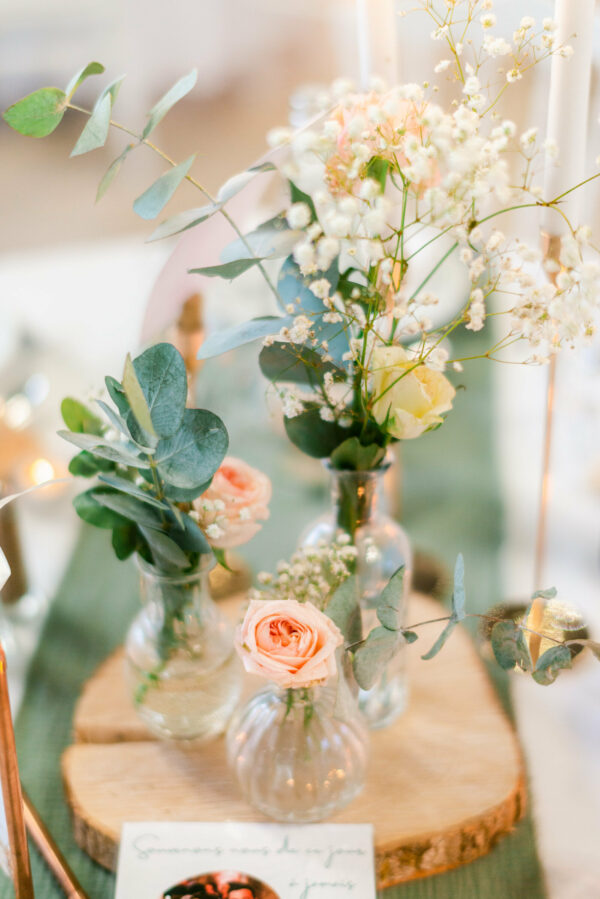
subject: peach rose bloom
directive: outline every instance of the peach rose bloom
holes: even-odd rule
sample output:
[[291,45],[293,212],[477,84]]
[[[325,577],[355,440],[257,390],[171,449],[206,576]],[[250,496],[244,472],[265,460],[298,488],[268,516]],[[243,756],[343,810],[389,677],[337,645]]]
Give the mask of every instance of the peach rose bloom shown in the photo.
[[205,529],[211,545],[224,549],[241,545],[249,541],[262,528],[259,522],[269,518],[268,504],[272,494],[271,481],[266,475],[242,460],[228,455],[214,475],[211,485],[203,495],[194,501],[194,508],[199,516],[199,523]]
[[310,602],[301,603],[296,600],[251,600],[243,622],[236,633],[236,648],[247,671],[266,677],[285,688],[303,688],[325,681],[336,672],[335,652],[344,642],[342,634],[334,623]]

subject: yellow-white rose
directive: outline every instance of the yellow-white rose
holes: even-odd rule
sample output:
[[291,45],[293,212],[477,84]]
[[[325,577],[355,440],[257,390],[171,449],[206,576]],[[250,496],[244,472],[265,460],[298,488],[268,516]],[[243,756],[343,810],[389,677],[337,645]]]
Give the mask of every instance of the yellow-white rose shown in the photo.
[[415,361],[401,346],[377,347],[373,352],[370,366],[373,376],[373,396],[378,398],[373,407],[373,416],[380,425],[388,418],[386,428],[389,434],[398,439],[412,439],[418,437],[425,431],[443,421],[441,414],[451,409],[456,390],[441,372],[433,370],[422,364],[410,371]]

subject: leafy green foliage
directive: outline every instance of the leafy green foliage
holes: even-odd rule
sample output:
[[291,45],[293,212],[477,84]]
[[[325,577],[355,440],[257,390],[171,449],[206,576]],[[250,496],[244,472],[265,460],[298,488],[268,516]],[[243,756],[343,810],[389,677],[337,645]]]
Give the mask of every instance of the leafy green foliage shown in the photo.
[[84,450],[72,458],[69,464],[68,469],[73,476],[92,477],[96,475],[100,472],[109,472],[115,470],[115,463],[99,457],[94,456],[91,452]]
[[63,420],[70,431],[78,433],[84,433],[101,436],[103,430],[101,420],[87,407],[76,399],[67,396],[61,403],[61,413]]
[[389,168],[389,161],[376,156],[371,158],[366,168],[367,176],[375,180],[380,184],[382,191],[385,189],[386,181]]
[[112,106],[112,97],[110,93],[107,93],[98,100],[91,115],[88,120],[70,155],[74,157],[104,146],[106,142],[110,126],[110,122]]
[[199,359],[213,358],[238,347],[258,339],[278,333],[282,327],[289,326],[291,322],[291,317],[265,316],[252,319],[241,324],[210,335],[203,343],[198,354]]
[[142,134],[142,139],[145,140],[152,132],[162,120],[172,107],[190,92],[196,84],[197,78],[197,72],[195,69],[177,81],[155,105],[150,111],[148,115],[148,120]]
[[133,482],[122,477],[112,474],[101,473],[98,478],[102,483],[106,484],[121,492],[129,495],[152,506],[166,511],[170,508],[169,504],[153,495],[149,489],[144,489]]
[[377,616],[381,625],[387,629],[393,631],[400,631],[400,610],[403,594],[404,584],[405,566],[401,566],[391,577],[382,592],[377,603]]
[[203,207],[193,208],[177,214],[162,222],[148,238],[148,242],[159,240],[172,236],[192,228],[207,220],[222,208],[220,204],[215,204],[211,203]]
[[386,453],[385,448],[373,443],[363,446],[358,437],[354,436],[342,442],[333,452],[330,459],[332,467],[336,469],[361,471],[375,469],[384,458]]
[[[172,436],[181,425],[187,398],[187,376],[184,362],[180,354],[171,344],[161,343],[151,347],[138,357],[124,375],[123,386],[132,411],[142,428],[153,436],[166,437]],[[133,388],[136,380],[139,386],[139,394]]]
[[464,583],[464,557],[459,553],[455,564],[454,577],[454,583],[452,599],[452,615],[458,621],[462,620],[466,615],[466,597]]
[[189,271],[190,273],[203,275],[207,277],[218,277],[228,281],[232,281],[263,261],[261,257],[252,257],[250,258],[243,258],[221,264],[191,269]]
[[228,263],[238,260],[244,260],[250,257],[257,257],[263,259],[269,259],[285,257],[291,252],[301,235],[300,231],[290,229],[284,216],[279,215],[259,225],[257,229],[233,241],[222,250],[220,259],[224,263]]
[[451,617],[433,645],[429,651],[421,657],[424,660],[429,660],[436,656],[443,647],[457,624],[457,620],[455,618]]
[[313,349],[303,346],[277,341],[270,345],[262,347],[259,357],[259,364],[263,375],[273,382],[292,382],[312,386],[322,383],[325,373],[331,373],[336,380],[345,380],[346,374],[343,369],[331,362],[324,362],[321,355]]
[[348,431],[335,422],[328,422],[323,420],[320,415],[318,405],[306,407],[304,412],[292,418],[285,418],[284,423],[287,435],[296,446],[308,455],[317,458],[324,458],[330,456],[333,452],[348,436]]
[[[69,398],[63,404],[63,416],[72,430],[59,433],[81,449],[71,462],[72,472],[87,477],[98,476],[98,484],[76,497],[74,504],[80,518],[93,525],[112,530],[112,544],[118,558],[123,559],[136,552],[148,563],[167,573],[193,569],[200,555],[211,553],[211,548],[199,525],[186,513],[190,503],[207,489],[227,450],[228,436],[221,418],[206,410],[186,408],[187,378],[183,358],[172,345],[163,343],[151,347],[135,359],[127,361],[122,383],[111,377],[106,377],[106,387],[115,408],[101,400],[97,403],[108,421],[107,425],[82,404]],[[108,425],[121,433],[121,441],[106,438]]]
[[554,682],[561,669],[571,668],[572,658],[571,653],[568,647],[564,644],[560,644],[552,647],[544,652],[538,659],[533,672],[533,679],[538,683],[542,685],[548,685]]
[[123,516],[114,510],[107,507],[100,502],[100,498],[103,493],[103,489],[96,487],[82,493],[75,497],[73,501],[74,506],[77,513],[82,520],[97,527],[110,529],[122,527],[128,524],[127,518]]
[[557,589],[553,587],[551,588],[537,591],[532,595],[532,599],[541,598],[548,600],[555,598],[557,594]]
[[524,671],[530,671],[532,666],[528,646],[522,630],[517,623],[511,620],[496,622],[491,633],[491,645],[498,664],[505,670],[512,670],[516,665]]
[[270,162],[264,162],[245,171],[237,174],[231,177],[222,185],[217,194],[217,201],[221,204],[223,204],[243,190],[255,177],[258,174],[275,170],[275,166]]
[[37,138],[41,138],[50,134],[58,127],[64,115],[67,99],[65,92],[55,87],[48,87],[37,90],[13,104],[2,115],[8,125],[20,134]]
[[96,196],[96,202],[98,202],[104,195],[119,171],[128,154],[134,149],[134,144],[128,144],[117,158],[112,162],[99,183]]
[[365,690],[371,689],[382,676],[387,666],[394,656],[398,648],[404,641],[400,632],[390,630],[383,626],[379,626],[371,630],[363,644],[357,649],[354,656],[353,665],[354,674],[359,687]]
[[156,218],[171,198],[188,173],[196,156],[190,156],[187,160],[172,168],[160,177],[135,200],[133,206],[135,212],[146,221]]
[[58,431],[59,435],[81,449],[90,451],[95,455],[126,466],[136,468],[150,468],[150,463],[144,457],[133,451],[135,447],[129,447],[125,444],[108,440],[100,436],[96,437],[92,434],[74,433],[66,431]]
[[345,640],[349,644],[353,644],[362,640],[362,626],[359,599],[357,576],[351,575],[340,585],[329,600],[326,609],[327,616],[335,623],[343,635]]
[[421,659],[428,660],[436,656],[443,647],[457,624],[466,617],[465,604],[466,600],[464,584],[464,560],[462,554],[459,554],[456,561],[454,575],[454,582],[452,600],[452,613],[446,625],[431,648]]
[[78,71],[70,80],[66,88],[66,96],[69,101],[81,84],[90,76],[104,73],[105,68],[101,63],[93,61],[89,63]]
[[180,427],[172,437],[164,438],[159,441],[154,459],[160,476],[175,487],[188,489],[200,486],[210,479],[223,460],[228,446],[228,437],[227,432],[220,418],[207,410],[196,410],[186,409]]

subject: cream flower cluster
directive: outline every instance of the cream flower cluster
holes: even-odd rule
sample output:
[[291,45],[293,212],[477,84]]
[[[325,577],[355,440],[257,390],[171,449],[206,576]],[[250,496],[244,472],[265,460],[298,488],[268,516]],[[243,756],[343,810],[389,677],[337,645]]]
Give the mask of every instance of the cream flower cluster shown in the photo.
[[331,544],[321,541],[315,547],[305,547],[294,553],[289,562],[283,561],[278,564],[276,573],[260,572],[257,578],[263,589],[255,589],[250,592],[250,600],[286,600],[295,599],[302,602],[312,602],[319,610],[325,607],[329,596],[349,575],[354,569],[357,553],[348,536],[342,534]]

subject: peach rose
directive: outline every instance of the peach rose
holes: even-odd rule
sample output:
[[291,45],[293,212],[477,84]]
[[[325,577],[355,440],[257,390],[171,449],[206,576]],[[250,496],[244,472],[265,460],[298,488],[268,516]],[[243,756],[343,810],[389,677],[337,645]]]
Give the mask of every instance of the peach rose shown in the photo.
[[260,531],[261,526],[258,522],[269,518],[268,504],[271,498],[272,491],[270,479],[263,473],[237,458],[228,455],[216,472],[209,488],[193,504],[200,524],[206,532],[211,545],[225,549],[246,543]]
[[302,688],[324,681],[336,672],[335,651],[344,642],[342,634],[334,623],[322,612],[309,602],[301,603],[296,600],[252,600],[236,636],[236,648],[247,671],[267,677],[284,688]]

